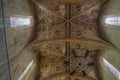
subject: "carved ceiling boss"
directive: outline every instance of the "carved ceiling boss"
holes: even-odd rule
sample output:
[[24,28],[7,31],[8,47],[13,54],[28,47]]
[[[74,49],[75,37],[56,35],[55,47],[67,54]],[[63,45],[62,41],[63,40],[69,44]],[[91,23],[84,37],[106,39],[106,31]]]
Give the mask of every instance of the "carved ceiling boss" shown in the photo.
[[100,74],[96,72],[96,59],[97,51],[101,49],[107,49],[112,47],[111,44],[110,44],[99,37],[98,28],[98,16],[101,5],[107,1],[108,0],[31,0],[35,8],[36,18],[35,17],[36,26],[35,24],[36,30],[36,39],[32,42],[25,48],[32,48],[39,51],[39,62],[38,66],[39,66],[38,80],[98,80],[98,76],[96,76]]

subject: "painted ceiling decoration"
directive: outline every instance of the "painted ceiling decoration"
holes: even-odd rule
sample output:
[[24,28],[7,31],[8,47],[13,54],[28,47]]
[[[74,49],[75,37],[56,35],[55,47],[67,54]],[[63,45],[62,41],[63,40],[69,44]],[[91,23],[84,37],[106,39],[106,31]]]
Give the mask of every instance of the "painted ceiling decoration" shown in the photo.
[[84,3],[88,2],[86,3],[94,1],[92,0],[43,0],[45,1],[53,3],[68,3],[75,4],[73,3],[80,4]]
[[[39,71],[37,79],[40,80],[99,80],[98,77],[99,74],[96,71],[96,59],[97,51],[100,49],[105,49],[112,48],[112,45],[105,41],[101,38],[99,37],[98,28],[98,15],[102,4],[108,0],[43,0],[31,0],[31,1],[35,7],[37,17],[36,20],[36,26],[35,24],[36,30],[36,39],[25,47],[25,49],[31,48],[36,50],[39,52],[38,63],[39,61],[38,68]],[[78,3],[76,4],[71,4],[73,3]]]

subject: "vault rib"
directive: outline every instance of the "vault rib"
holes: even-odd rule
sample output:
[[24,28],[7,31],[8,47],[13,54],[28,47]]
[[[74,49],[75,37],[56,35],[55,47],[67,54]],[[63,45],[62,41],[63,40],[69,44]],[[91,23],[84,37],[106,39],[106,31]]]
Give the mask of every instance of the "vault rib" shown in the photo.
[[81,12],[81,13],[74,16],[69,20],[71,21],[76,18],[79,17],[79,16],[84,14],[91,9],[97,6],[99,6],[109,0],[104,0],[100,2],[99,2],[96,4],[91,6],[86,10],[83,12]]
[[37,38],[39,39],[35,39],[38,40],[42,38],[40,37],[44,37],[42,36],[47,35],[55,31],[61,27],[62,26],[66,24],[66,22],[64,22],[60,24],[56,26],[55,26],[51,29],[46,32],[44,32],[40,35],[43,35]]
[[[78,52],[78,57],[84,54],[89,52],[89,54],[92,53],[92,55],[88,55],[86,56],[90,56],[88,58],[93,58],[93,57],[92,56],[94,52],[94,50],[104,49],[113,48],[113,46],[105,41],[101,39],[100,38],[96,31],[95,32],[97,33],[94,33],[94,30],[90,30],[93,32],[91,32],[83,28],[87,26],[79,26],[79,22],[73,22],[74,18],[76,21],[76,18],[80,20],[80,21],[84,21],[84,19],[82,20],[79,17],[79,16],[84,14],[87,16],[85,13],[93,8],[94,8],[100,5],[106,1],[108,0],[102,0],[102,1],[91,6],[85,11],[85,10],[79,14],[75,14],[75,16],[71,16],[71,11],[72,5],[68,3],[64,4],[65,6],[66,4],[66,17],[60,16],[60,15],[53,12],[48,8],[44,7],[44,5],[40,5],[37,1],[33,0],[30,0],[38,6],[36,7],[38,7],[46,12],[48,12],[52,15],[41,13],[43,14],[39,16],[43,16],[47,15],[49,16],[56,17],[57,19],[57,20],[52,20],[51,17],[47,17],[43,19],[50,18],[51,21],[57,22],[58,20],[58,19],[63,20],[65,21],[57,24],[59,24],[55,26],[51,25],[50,26],[50,30],[48,24],[43,22],[43,23],[41,21],[41,24],[46,24],[46,25],[41,27],[44,27],[46,26],[48,29],[38,34],[38,38],[26,46],[25,47],[23,50],[31,48],[33,48],[36,50],[38,50],[40,55],[43,56],[47,56],[43,61],[43,63],[41,62],[43,64],[44,64],[44,60],[48,60],[47,64],[51,64],[49,62],[49,56],[53,55],[53,59],[55,56],[63,57],[58,63],[58,59],[60,59],[56,57],[56,59],[57,63],[56,64],[52,66],[51,65],[52,69],[46,69],[46,71],[50,72],[55,70],[56,66],[58,66],[65,63],[63,62],[65,61],[69,62],[68,65],[66,66],[64,66],[66,70],[62,70],[62,72],[67,72],[65,73],[57,73],[52,75],[50,74],[47,76],[43,76],[43,80],[55,80],[58,78],[66,76],[70,76],[73,80],[74,78],[74,77],[81,80],[96,80],[87,75],[87,72],[91,72],[86,70],[89,68],[85,66],[82,66],[79,70],[75,68],[71,69],[71,64],[72,61],[71,58],[77,59],[78,61],[75,60],[75,62],[73,61],[74,64],[72,64],[74,66],[79,63],[79,67],[80,65],[81,67],[81,62],[78,62],[83,60],[79,59],[75,57],[77,56],[71,55],[73,53],[74,55],[74,50],[72,53],[72,48],[76,50],[76,52],[75,54],[77,55]],[[80,75],[78,76],[72,74],[71,76],[70,74],[72,70],[78,70],[80,73],[82,69],[85,73],[85,76],[83,72],[83,76]],[[59,35],[55,35],[54,35],[54,30],[55,32],[58,28],[60,31],[62,26],[62,31],[59,32],[63,33],[65,33],[65,39],[63,35],[62,34],[63,38],[60,38]],[[76,37],[77,31],[78,29],[86,35],[82,37],[84,38],[78,38],[78,36]],[[56,50],[56,44],[61,44],[60,46],[60,50],[64,50],[62,52],[58,50]],[[44,74],[44,67],[42,72],[40,72]],[[72,37],[75,35],[76,38],[70,38]],[[91,35],[92,35],[93,39],[91,39],[91,36],[88,36]],[[72,31],[72,27],[74,27],[73,30],[73,32],[70,31]],[[90,68],[88,69],[93,69],[94,67]],[[94,24],[93,26],[91,25],[91,27],[94,27]],[[83,51],[81,50],[87,50],[85,51],[87,52]],[[54,36],[56,37],[57,36],[57,38],[54,38]],[[90,49],[91,51],[90,53],[89,51]],[[87,58],[86,58],[83,59],[86,59],[87,62]],[[71,79],[67,79],[65,80],[69,80]],[[87,35],[85,34],[90,34],[88,35]],[[42,69],[41,66],[40,68]],[[40,27],[42,26],[38,26]],[[61,33],[57,33],[59,34]],[[94,38],[95,36],[95,40]],[[63,44],[64,42],[64,46]],[[66,49],[66,53],[65,51]],[[95,59],[91,59],[93,60]],[[84,67],[84,71],[83,69]],[[75,72],[74,74],[76,74]],[[94,74],[96,74],[95,72]],[[93,75],[92,77],[94,77]],[[74,13],[74,10],[73,11]],[[67,30],[64,30],[65,29]],[[63,32],[64,31],[66,32]],[[48,37],[49,36],[51,37]],[[40,59],[39,60],[40,62]],[[85,61],[84,62],[85,64]]]
[[[65,76],[63,77],[69,76],[70,77],[72,76],[68,73],[62,73],[64,72],[60,73],[57,73],[43,79],[44,80],[54,80],[58,78],[58,77],[62,77]],[[78,78],[81,80],[96,80],[88,76],[78,75],[74,75],[71,77]]]
[[[66,38],[70,38],[70,21],[69,23],[70,15],[70,4],[66,4],[67,12],[66,11],[67,16],[66,14],[67,21],[66,28]],[[70,57],[70,43],[68,42],[66,42],[66,55],[67,59],[69,55]],[[67,65],[67,70],[69,73],[70,69],[70,65]]]
[[95,33],[89,32],[80,26],[72,22],[70,22],[71,24],[72,25],[85,33],[88,33],[95,36],[99,36]]
[[85,33],[87,33],[94,36],[100,40],[100,41],[105,42],[104,40],[100,38],[98,34],[90,32],[86,30],[80,26],[79,26],[76,24],[72,22],[71,21],[71,25],[72,25]]
[[43,6],[40,5],[37,1],[33,0],[31,0],[32,2],[38,6],[46,11],[50,12],[52,14],[57,17],[62,18],[60,19],[66,20],[64,17],[60,16],[57,14],[48,9]]
[[88,2],[91,2],[93,0],[44,0],[51,3],[57,3],[70,4],[78,4],[79,3],[80,4]]
[[98,46],[98,49],[101,48],[99,49],[103,48],[102,49],[108,48],[106,49],[111,48],[112,48],[114,47],[110,44],[109,43],[97,40],[88,39],[80,38],[79,39],[73,38],[65,38],[61,39],[54,39],[44,40],[40,40],[34,41],[26,47],[24,48],[26,49],[30,48],[34,46],[43,45],[41,44],[55,43],[68,42],[72,43],[71,42],[77,43],[81,43],[85,44],[94,45]]

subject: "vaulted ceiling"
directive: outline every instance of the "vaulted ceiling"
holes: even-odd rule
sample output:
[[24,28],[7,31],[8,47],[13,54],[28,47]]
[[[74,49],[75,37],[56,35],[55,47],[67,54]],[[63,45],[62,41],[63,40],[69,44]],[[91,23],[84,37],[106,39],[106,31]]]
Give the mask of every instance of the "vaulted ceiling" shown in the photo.
[[39,80],[93,80],[97,79],[100,80],[100,74],[96,72],[97,68],[96,66],[97,64],[97,51],[101,49],[107,49],[112,47],[112,45],[105,41],[101,38],[98,32],[98,16],[101,5],[107,0],[100,0],[102,1],[94,0],[47,0],[43,1],[35,0],[31,0],[35,8],[36,16],[36,21],[35,19],[36,25],[35,24],[36,29],[35,31],[36,35],[36,39],[33,40],[25,49],[31,48],[38,51],[39,53],[39,65],[38,63],[40,74],[38,74],[39,78]]
[[75,4],[73,3],[79,4],[86,3],[94,1],[97,1],[95,0],[46,0],[44,1],[55,3],[70,3]]

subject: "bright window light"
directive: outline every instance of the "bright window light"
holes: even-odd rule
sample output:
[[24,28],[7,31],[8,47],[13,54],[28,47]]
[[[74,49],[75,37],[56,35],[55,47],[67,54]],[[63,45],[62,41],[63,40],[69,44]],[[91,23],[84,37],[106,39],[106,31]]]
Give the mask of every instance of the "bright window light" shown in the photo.
[[114,25],[112,26],[116,25],[114,26],[120,26],[120,16],[114,16],[116,17],[112,16],[109,16],[105,18],[105,24],[110,25]]
[[114,75],[120,80],[120,72],[111,64],[104,58],[101,58],[103,65]]
[[23,80],[23,79],[32,66],[34,62],[33,59],[28,65],[24,71],[18,79],[19,80]]
[[10,17],[10,21],[11,27],[16,27],[25,26],[29,26],[30,25],[32,21],[31,20],[31,16],[12,16],[14,17]]

